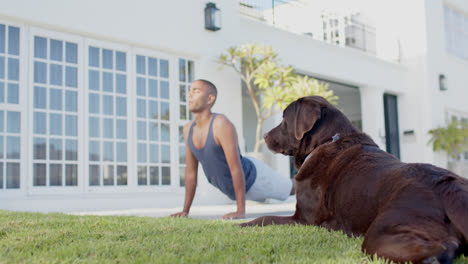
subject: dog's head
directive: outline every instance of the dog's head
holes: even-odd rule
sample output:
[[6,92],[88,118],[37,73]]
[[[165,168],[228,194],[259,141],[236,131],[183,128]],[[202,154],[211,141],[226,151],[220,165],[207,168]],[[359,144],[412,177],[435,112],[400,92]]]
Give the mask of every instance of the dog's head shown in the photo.
[[318,146],[331,140],[336,133],[340,133],[340,135],[345,135],[358,132],[352,125],[350,121],[335,107],[322,97],[318,96],[311,96],[301,98],[293,102],[283,111],[283,119],[281,123],[266,134],[264,138],[269,149],[274,152],[286,155],[294,156],[296,165],[302,163],[306,156]]

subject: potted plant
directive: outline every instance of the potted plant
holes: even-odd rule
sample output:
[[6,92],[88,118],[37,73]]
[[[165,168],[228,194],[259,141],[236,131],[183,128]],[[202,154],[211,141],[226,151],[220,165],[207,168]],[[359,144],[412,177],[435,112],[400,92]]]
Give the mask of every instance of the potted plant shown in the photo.
[[313,95],[318,95],[322,96],[335,105],[338,97],[334,95],[332,90],[328,90],[327,84],[308,77],[296,74],[293,67],[280,65],[276,53],[271,46],[259,44],[244,44],[239,46],[234,46],[227,49],[227,53],[219,55],[218,62],[222,67],[226,66],[235,70],[239,75],[246,87],[250,98],[254,107],[257,119],[254,152],[259,152],[261,144],[265,143],[262,137],[262,126],[265,120],[284,109],[287,105],[301,97]]

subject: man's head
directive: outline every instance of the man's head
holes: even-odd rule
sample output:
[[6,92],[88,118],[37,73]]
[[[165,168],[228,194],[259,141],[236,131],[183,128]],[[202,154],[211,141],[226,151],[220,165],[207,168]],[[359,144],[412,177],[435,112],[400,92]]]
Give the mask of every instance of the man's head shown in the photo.
[[206,80],[199,79],[192,82],[190,87],[189,94],[189,111],[194,113],[201,112],[204,110],[209,109],[213,106],[216,100],[217,96],[217,90],[216,86],[212,83]]

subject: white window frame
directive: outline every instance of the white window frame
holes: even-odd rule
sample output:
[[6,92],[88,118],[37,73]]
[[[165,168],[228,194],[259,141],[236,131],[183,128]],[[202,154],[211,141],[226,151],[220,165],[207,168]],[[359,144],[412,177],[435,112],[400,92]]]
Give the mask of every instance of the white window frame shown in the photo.
[[[5,116],[5,124],[6,122],[6,112],[10,111],[19,112],[21,117],[20,137],[20,157],[19,161],[20,165],[20,188],[8,189],[6,186],[6,179],[7,175],[6,164],[7,163],[6,152],[4,153],[5,157],[2,161],[5,161],[3,171],[4,169],[3,179],[5,184],[4,188],[0,189],[0,199],[4,196],[9,198],[12,197],[23,196],[28,189],[26,176],[28,175],[25,164],[27,164],[27,149],[28,143],[25,135],[28,130],[27,123],[27,110],[23,105],[26,100],[27,90],[25,86],[27,79],[27,63],[28,53],[26,52],[27,42],[26,40],[27,32],[25,25],[4,20],[0,20],[0,24],[4,24],[6,27],[6,36],[5,41],[9,37],[7,36],[8,26],[18,27],[20,29],[19,52],[19,97],[19,101],[18,105],[8,104],[6,103],[9,98],[5,97],[5,104],[0,104]],[[8,51],[6,41],[5,46],[5,81],[6,81],[8,77],[7,63]],[[6,136],[4,142],[4,147],[6,150]],[[5,93],[7,90],[7,86],[5,82]]]
[[[27,93],[28,104],[26,105],[28,119],[27,140],[29,148],[28,151],[28,156],[26,164],[28,179],[28,194],[32,195],[51,194],[75,194],[82,193],[84,189],[84,182],[82,170],[83,153],[84,151],[80,141],[83,136],[83,114],[82,116],[83,94],[81,91],[83,87],[83,38],[79,36],[30,26],[28,34],[28,57],[27,57],[29,69],[28,76],[28,84],[26,88],[31,92]],[[77,80],[77,116],[78,122],[77,126],[78,155],[77,159],[78,171],[77,175],[78,179],[77,186],[48,186],[48,182],[45,186],[33,186],[33,180],[34,168],[33,164],[34,158],[33,156],[34,152],[34,133],[33,131],[34,125],[34,41],[35,36],[41,36],[50,39],[54,39],[61,40],[65,42],[72,42],[77,44],[78,59],[77,64],[78,71]],[[51,161],[47,158],[43,163],[49,165]],[[65,144],[63,147],[63,155],[65,155]],[[50,112],[47,108],[46,112],[48,116]],[[49,133],[45,137],[50,138]],[[48,52],[51,52],[48,45]],[[49,127],[49,122],[47,122],[47,127]],[[46,73],[49,75],[49,71]]]

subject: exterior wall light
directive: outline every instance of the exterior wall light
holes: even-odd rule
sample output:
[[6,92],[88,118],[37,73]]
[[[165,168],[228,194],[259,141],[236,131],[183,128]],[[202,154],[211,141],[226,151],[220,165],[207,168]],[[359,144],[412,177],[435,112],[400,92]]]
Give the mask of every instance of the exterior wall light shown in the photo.
[[439,87],[440,91],[444,91],[448,90],[446,77],[445,76],[444,74],[439,74]]
[[213,3],[209,2],[208,4],[207,2],[205,9],[204,8],[205,16],[205,29],[212,31],[216,31],[221,29],[221,23],[220,10],[217,8],[215,3]]

